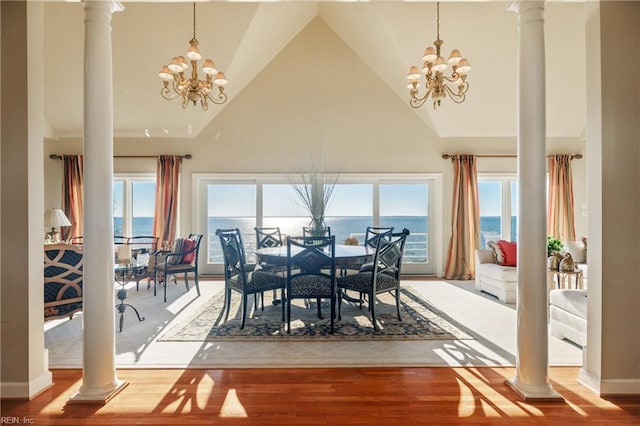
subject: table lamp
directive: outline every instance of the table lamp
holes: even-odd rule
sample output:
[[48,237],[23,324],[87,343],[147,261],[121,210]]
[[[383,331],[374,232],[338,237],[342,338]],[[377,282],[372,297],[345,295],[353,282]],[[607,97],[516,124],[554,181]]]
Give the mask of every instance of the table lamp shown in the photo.
[[51,228],[46,235],[46,239],[54,243],[58,243],[60,240],[60,233],[58,228],[64,226],[71,226],[71,223],[65,214],[61,209],[52,208],[45,211],[44,221],[44,225]]

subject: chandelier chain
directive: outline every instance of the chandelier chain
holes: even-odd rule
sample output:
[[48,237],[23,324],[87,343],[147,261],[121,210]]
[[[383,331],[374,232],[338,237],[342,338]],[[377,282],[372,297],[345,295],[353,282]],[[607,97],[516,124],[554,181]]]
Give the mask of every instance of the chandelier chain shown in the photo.
[[193,2],[193,38],[196,39],[196,4],[197,3]]
[[440,40],[439,26],[440,24],[440,17],[439,6],[439,2],[436,2],[437,8],[437,15],[436,19],[437,29],[437,40]]

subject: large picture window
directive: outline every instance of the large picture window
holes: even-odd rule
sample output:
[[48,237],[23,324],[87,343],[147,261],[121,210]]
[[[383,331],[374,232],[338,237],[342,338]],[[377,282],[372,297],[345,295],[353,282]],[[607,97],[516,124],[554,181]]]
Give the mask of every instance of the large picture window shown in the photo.
[[[403,267],[403,273],[435,274],[433,235],[429,234],[429,223],[436,213],[437,194],[441,185],[440,175],[400,176],[385,176],[341,175],[326,210],[325,221],[339,245],[347,238],[355,237],[362,244],[367,226],[393,226],[397,232],[407,227],[411,232],[407,243]],[[259,178],[218,175],[194,175],[194,186],[197,190],[198,226],[205,235],[207,251],[206,264],[202,269],[204,273],[216,274],[222,272],[222,257],[215,229],[240,228],[248,261],[255,262],[255,226],[280,227],[282,235],[301,235],[303,226],[309,225],[310,218],[306,210],[302,207],[287,175],[270,175]]]
[[153,224],[155,200],[155,192],[156,184],[154,175],[137,175],[135,176],[120,176],[114,177],[112,186],[113,196],[114,228],[114,235],[125,236],[151,236],[153,231]]
[[496,241],[501,239],[511,241],[517,241],[517,207],[518,203],[517,182],[517,178],[513,176],[478,176],[478,192],[480,212],[480,248],[486,248],[487,241]]

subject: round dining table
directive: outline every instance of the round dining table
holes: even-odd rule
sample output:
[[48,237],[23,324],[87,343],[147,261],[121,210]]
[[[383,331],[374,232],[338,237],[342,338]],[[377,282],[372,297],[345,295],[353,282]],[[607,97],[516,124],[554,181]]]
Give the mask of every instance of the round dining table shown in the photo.
[[[363,264],[373,260],[375,253],[375,248],[351,245],[335,244],[335,259],[336,267],[355,264]],[[257,249],[255,252],[258,258],[259,263],[263,263],[277,265],[286,265],[287,261],[287,245]],[[292,254],[302,250],[298,247],[292,247]]]

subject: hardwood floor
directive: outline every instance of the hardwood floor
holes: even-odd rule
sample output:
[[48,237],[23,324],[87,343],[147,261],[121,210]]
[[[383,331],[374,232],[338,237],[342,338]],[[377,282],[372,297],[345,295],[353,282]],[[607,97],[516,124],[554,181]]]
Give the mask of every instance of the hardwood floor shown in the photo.
[[640,397],[601,398],[576,382],[577,367],[556,367],[550,369],[550,377],[555,390],[565,398],[566,402],[522,402],[503,381],[515,375],[514,368],[438,368],[237,369],[139,370],[118,370],[118,378],[129,381],[129,386],[105,405],[67,404],[68,399],[80,388],[82,370],[53,370],[54,386],[31,401],[2,400],[2,423],[14,422],[57,425],[120,425],[143,424],[168,425],[213,424],[254,424],[258,425],[317,424],[345,425],[350,424],[382,425],[431,424],[493,424],[497,423],[574,425],[579,424],[640,424]]

